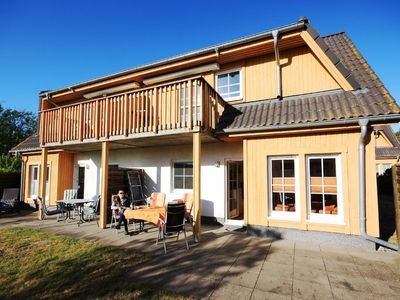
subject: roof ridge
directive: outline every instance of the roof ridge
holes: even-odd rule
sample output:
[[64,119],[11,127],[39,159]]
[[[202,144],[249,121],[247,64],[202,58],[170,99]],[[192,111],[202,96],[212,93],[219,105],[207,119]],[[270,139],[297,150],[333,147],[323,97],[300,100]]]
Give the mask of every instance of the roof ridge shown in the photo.
[[334,33],[323,36],[321,37],[323,38],[327,38],[333,36],[340,35],[344,35],[348,36],[347,35],[345,31],[341,31],[341,32]]

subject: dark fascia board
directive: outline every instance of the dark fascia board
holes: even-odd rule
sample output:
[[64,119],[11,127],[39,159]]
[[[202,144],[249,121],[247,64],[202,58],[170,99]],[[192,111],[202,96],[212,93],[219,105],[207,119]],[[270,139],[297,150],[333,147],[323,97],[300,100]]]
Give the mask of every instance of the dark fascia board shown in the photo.
[[39,93],[40,97],[53,94],[75,89],[76,88],[87,85],[126,75],[132,73],[178,61],[210,53],[215,53],[216,50],[220,50],[259,40],[268,37],[272,37],[272,32],[278,29],[280,33],[284,33],[302,29],[308,24],[308,20],[304,19],[297,22],[275,28],[270,30],[255,34],[233,40],[223,43],[197,50],[151,63],[132,68],[127,70],[86,81],[62,88],[53,90],[43,91]]
[[344,65],[340,60],[333,52],[325,42],[318,32],[308,23],[306,25],[307,31],[310,35],[324,52],[331,61],[337,68],[339,72],[343,75],[355,91],[356,90],[361,88],[360,84],[355,80],[355,79],[351,73]]

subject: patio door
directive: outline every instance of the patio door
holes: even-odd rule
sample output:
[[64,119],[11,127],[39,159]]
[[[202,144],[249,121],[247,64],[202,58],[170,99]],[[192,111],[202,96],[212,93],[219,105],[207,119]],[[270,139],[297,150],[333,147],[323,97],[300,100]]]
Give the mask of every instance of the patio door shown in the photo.
[[244,213],[243,190],[243,161],[228,161],[227,164],[227,218],[237,220],[243,220]]

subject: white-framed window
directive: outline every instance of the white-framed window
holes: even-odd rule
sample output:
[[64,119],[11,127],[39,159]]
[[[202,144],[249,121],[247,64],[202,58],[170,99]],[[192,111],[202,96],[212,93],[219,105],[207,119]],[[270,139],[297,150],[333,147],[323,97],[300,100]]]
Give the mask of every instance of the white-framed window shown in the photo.
[[[31,165],[30,168],[30,198],[37,198],[39,190],[39,166],[37,165]],[[45,184],[46,192],[46,199],[47,201],[49,197],[50,185],[50,165],[48,165],[46,170],[47,174],[46,179],[46,186]]]
[[29,171],[30,177],[30,198],[37,198],[38,192],[38,185],[39,173],[39,169],[38,165],[32,165],[28,168],[30,168],[30,173]]
[[268,174],[269,196],[269,216],[284,219],[298,219],[300,216],[300,209],[299,188],[298,183],[299,179],[298,166],[298,158],[293,156],[281,156],[279,157],[268,157]]
[[241,69],[230,70],[221,72],[216,74],[216,90],[225,101],[232,101],[242,99],[243,97],[242,71]]
[[193,189],[193,164],[190,160],[185,162],[173,162],[173,189],[176,190],[189,190]]
[[342,184],[341,171],[341,160],[339,155],[326,155],[322,156],[307,156],[307,186],[308,208],[308,217],[310,221],[324,222],[329,223],[343,223],[343,217]]

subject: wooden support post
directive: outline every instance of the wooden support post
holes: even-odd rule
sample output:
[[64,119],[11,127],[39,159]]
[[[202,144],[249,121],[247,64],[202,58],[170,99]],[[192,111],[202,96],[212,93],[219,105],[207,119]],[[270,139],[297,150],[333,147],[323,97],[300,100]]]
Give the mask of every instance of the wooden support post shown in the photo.
[[193,135],[193,186],[194,208],[194,212],[195,234],[195,240],[198,241],[201,239],[201,133],[196,131]]
[[398,247],[398,252],[400,252],[400,164],[396,164],[392,166],[392,174],[393,192],[394,198],[393,196],[394,202],[395,215],[396,231]]
[[106,142],[102,142],[101,163],[101,189],[100,212],[100,227],[104,229],[105,227],[106,229],[107,221],[107,207],[108,193],[107,195],[108,189],[108,170],[109,148],[109,141],[104,141]]
[[[45,203],[46,193],[46,185],[47,169],[47,165],[48,149],[46,148],[42,148],[41,158],[41,162],[39,176],[39,187],[38,196],[42,198]],[[42,220],[42,214],[41,205],[39,201],[39,205],[38,218]]]

